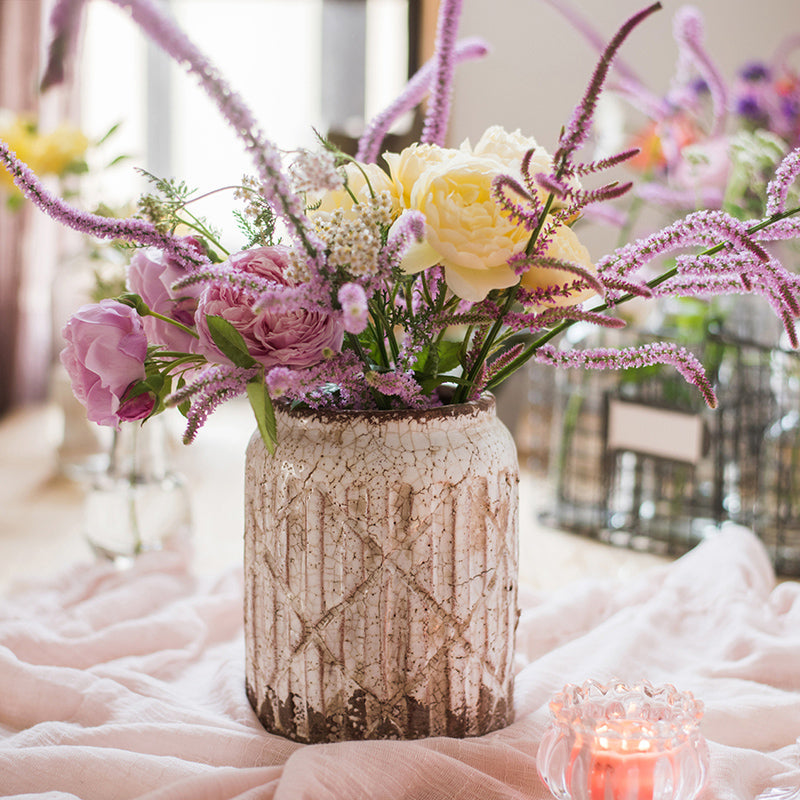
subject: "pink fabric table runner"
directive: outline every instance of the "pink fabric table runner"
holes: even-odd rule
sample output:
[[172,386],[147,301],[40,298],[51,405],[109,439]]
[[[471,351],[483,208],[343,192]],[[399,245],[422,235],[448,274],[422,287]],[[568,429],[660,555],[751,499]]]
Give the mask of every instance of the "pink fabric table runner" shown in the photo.
[[703,800],[799,800],[800,784],[800,583],[777,584],[760,543],[749,532],[732,527],[676,562],[624,584],[582,581],[555,593],[522,593],[515,722],[510,727],[478,739],[369,742],[303,746],[269,735],[259,725],[248,704],[243,687],[242,586],[238,568],[211,580],[192,577],[181,554],[162,553],[142,558],[131,572],[116,572],[103,565],[81,566],[46,584],[18,588],[0,602],[0,796],[118,800],[223,800],[367,800],[534,799],[550,797],[534,767],[538,742],[549,721],[548,700],[564,683],[615,677],[673,683],[693,692],[707,704],[703,728],[712,753],[711,779]]

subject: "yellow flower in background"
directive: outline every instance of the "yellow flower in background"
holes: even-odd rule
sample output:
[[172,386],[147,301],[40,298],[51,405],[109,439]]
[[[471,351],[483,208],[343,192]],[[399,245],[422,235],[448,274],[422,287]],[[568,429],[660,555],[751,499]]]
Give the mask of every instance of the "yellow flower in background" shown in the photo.
[[[31,118],[20,115],[14,115],[9,112],[0,112],[0,138],[6,141],[10,147],[22,161],[30,164],[35,146],[36,130],[35,122]],[[10,173],[3,167],[0,171],[0,188],[17,192]]]
[[[51,132],[43,134],[38,129],[34,118],[25,114],[16,115],[9,112],[0,112],[0,138],[7,142],[10,148],[38,175],[53,175],[61,177],[72,171],[85,171],[84,158],[89,146],[89,140],[77,127],[64,123]],[[0,171],[0,188],[16,196],[18,193],[9,172],[3,167]]]
[[[579,240],[574,231],[566,225],[559,225],[549,242],[544,256],[571,262],[594,274],[595,270],[588,250]],[[520,282],[522,287],[531,291],[556,286],[565,286],[575,281],[578,277],[571,273],[551,267],[534,266],[522,274]],[[556,298],[543,304],[550,307],[560,307],[579,303],[594,295],[594,290],[587,288],[564,297]]]
[[47,173],[62,176],[79,164],[86,154],[89,144],[89,140],[80,129],[69,125],[61,125],[52,132],[40,135],[35,141],[33,156],[36,165],[34,169],[39,173]]

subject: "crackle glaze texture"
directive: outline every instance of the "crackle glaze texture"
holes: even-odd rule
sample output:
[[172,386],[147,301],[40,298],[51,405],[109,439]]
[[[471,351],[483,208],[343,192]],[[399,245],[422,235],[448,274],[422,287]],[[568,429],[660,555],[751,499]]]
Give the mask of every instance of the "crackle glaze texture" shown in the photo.
[[474,403],[415,412],[277,412],[279,447],[272,458],[256,432],[247,451],[245,531],[245,620],[248,698],[267,730],[305,743],[353,739],[480,735],[508,724],[512,716],[514,634],[517,622],[518,470],[514,440],[495,415],[494,400],[489,395]]

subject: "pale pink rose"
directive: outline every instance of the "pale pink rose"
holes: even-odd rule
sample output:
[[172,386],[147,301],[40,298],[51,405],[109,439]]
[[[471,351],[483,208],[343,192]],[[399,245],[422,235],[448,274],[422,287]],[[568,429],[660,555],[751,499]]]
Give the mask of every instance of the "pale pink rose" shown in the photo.
[[79,401],[86,406],[88,419],[98,424],[117,427],[121,420],[140,419],[149,414],[155,401],[149,394],[141,395],[122,404],[122,399],[132,384],[145,377],[145,361],[147,350],[147,340],[141,319],[134,309],[117,301],[106,299],[97,304],[83,305],[67,322],[63,334],[67,344],[60,354],[61,361],[70,376],[73,392]]
[[[210,360],[224,363],[228,361],[215,345],[208,328],[206,316],[219,316],[231,323],[242,336],[252,357],[267,368],[282,366],[293,368],[306,368],[321,362],[329,353],[340,352],[344,331],[341,321],[323,312],[300,309],[289,311],[267,309],[256,315],[250,308],[257,297],[246,290],[213,283],[205,289],[200,297],[195,318],[198,333],[200,337],[198,350]],[[231,257],[227,264],[231,269],[254,274],[273,282],[277,286],[293,286],[284,276],[288,263],[288,248],[278,246],[246,250]]]
[[[154,247],[135,252],[128,269],[127,282],[129,291],[140,295],[149,309],[190,327],[194,325],[194,314],[202,287],[194,286],[175,291],[171,287],[173,283],[186,275],[186,269]],[[183,352],[196,352],[197,338],[175,326],[151,316],[147,316],[142,319],[149,343],[163,346],[168,350]]]

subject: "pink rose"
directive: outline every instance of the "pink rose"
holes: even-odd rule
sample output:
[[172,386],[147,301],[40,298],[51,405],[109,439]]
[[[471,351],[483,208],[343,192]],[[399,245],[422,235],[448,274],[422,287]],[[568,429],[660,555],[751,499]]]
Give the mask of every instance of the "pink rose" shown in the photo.
[[122,403],[122,399],[133,383],[144,378],[147,341],[141,319],[133,308],[113,300],[105,299],[96,304],[82,306],[68,321],[62,333],[67,343],[59,356],[70,377],[73,391],[78,400],[86,406],[88,419],[101,425],[116,426],[123,420],[140,419],[149,415],[155,399],[147,393]]
[[[153,311],[173,319],[189,327],[193,326],[197,299],[202,289],[193,285],[177,292],[171,289],[172,284],[186,274],[185,269],[158,249],[149,248],[135,252],[128,269],[127,283],[129,291],[140,295],[148,307]],[[197,339],[175,326],[151,316],[145,316],[143,320],[145,333],[152,344],[163,345],[166,349],[182,352],[196,352]]]
[[[250,309],[257,296],[246,290],[223,285],[212,284],[205,289],[200,298],[195,318],[198,333],[200,337],[198,350],[211,360],[228,362],[215,345],[208,329],[206,316],[219,316],[231,323],[243,337],[251,356],[267,368],[282,366],[292,368],[306,368],[323,361],[326,351],[338,352],[342,345],[344,330],[341,322],[332,316],[319,311],[300,309],[290,311],[264,310],[257,315]],[[289,251],[284,246],[258,248],[244,251],[231,257],[227,263],[230,269],[254,274],[273,282],[278,286],[293,286],[284,277]]]

